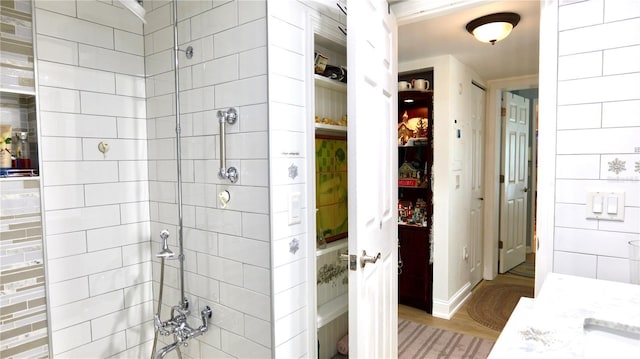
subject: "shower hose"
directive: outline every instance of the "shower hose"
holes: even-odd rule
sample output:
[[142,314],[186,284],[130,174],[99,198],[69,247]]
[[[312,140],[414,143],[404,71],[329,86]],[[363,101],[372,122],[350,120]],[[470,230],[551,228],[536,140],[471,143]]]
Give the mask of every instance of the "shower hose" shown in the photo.
[[[164,278],[165,258],[161,256],[160,269],[160,284],[158,298],[157,315],[159,319],[161,317],[162,297],[163,296]],[[159,332],[158,328],[156,328],[155,331],[152,350],[151,355],[151,359],[154,359],[156,350]],[[181,351],[179,346],[176,346],[176,350],[178,358],[182,359]],[[174,335],[174,340],[178,340],[177,339]]]

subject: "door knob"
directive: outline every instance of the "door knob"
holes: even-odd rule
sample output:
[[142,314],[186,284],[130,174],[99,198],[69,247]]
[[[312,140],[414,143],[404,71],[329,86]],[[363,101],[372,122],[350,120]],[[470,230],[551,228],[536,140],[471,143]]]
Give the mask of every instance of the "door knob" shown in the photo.
[[364,268],[367,263],[376,263],[379,258],[380,260],[381,255],[380,251],[376,256],[367,256],[366,252],[367,251],[363,250],[362,255],[360,259],[360,264],[361,268]]
[[527,191],[528,193],[528,188],[526,187],[525,187],[521,190],[526,193]]

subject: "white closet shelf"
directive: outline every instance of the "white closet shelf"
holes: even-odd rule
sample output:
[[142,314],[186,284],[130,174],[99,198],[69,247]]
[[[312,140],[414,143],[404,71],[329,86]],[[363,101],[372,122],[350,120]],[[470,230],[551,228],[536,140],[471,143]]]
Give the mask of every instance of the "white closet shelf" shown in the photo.
[[26,96],[30,96],[32,97],[36,95],[35,90],[30,89],[26,89],[8,88],[0,87],[0,93],[3,95],[10,95],[19,96],[21,95]]
[[314,74],[315,84],[317,86],[322,87],[336,91],[347,93],[347,84],[339,81],[330,79],[326,77],[320,75]]
[[317,329],[327,324],[348,311],[348,293],[345,293],[318,307],[317,314]]
[[340,135],[345,136],[347,133],[347,127],[345,126],[331,125],[327,124],[315,123],[315,130],[316,134],[333,135]]
[[345,248],[348,246],[348,238],[344,238],[328,243],[326,247],[321,249],[316,249],[316,256],[320,256],[329,253]]

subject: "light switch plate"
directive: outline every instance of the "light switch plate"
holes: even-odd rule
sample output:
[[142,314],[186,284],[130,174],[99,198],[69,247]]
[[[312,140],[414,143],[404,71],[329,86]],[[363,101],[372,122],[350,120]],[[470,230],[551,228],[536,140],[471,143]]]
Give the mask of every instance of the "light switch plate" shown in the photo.
[[289,195],[288,215],[289,219],[288,224],[292,225],[301,223],[301,196],[299,192],[295,192],[290,194]]
[[590,192],[587,194],[586,213],[586,218],[589,219],[607,220],[614,221],[624,221],[624,199],[625,195],[624,192],[616,192],[600,191],[598,192]]

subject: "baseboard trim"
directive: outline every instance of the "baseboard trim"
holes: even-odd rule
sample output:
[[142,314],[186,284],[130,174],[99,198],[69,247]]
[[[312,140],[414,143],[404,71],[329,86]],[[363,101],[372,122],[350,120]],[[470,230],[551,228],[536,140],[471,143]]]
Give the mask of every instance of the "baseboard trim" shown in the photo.
[[433,316],[439,318],[450,320],[454,315],[471,296],[471,285],[468,281],[463,287],[458,290],[453,296],[446,301],[437,299],[433,299]]

